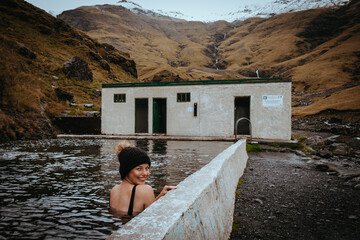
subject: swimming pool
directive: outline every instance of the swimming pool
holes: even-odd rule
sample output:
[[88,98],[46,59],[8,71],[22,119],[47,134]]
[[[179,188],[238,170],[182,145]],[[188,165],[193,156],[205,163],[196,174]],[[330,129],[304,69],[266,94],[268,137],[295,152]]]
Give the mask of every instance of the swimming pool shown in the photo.
[[[118,140],[100,139],[52,139],[50,140],[26,141],[19,141],[0,144],[0,170],[1,174],[0,199],[1,206],[0,237],[5,238],[23,238],[32,239],[47,238],[66,239],[70,238],[83,239],[104,239],[123,224],[108,211],[109,192],[114,185],[120,182],[118,170],[119,165],[114,152]],[[147,151],[152,161],[151,175],[147,183],[153,186],[155,194],[159,193],[164,185],[176,185],[188,176],[205,165],[214,157],[232,144],[231,142],[176,141],[150,140],[142,140],[140,141],[129,141],[134,145]]]

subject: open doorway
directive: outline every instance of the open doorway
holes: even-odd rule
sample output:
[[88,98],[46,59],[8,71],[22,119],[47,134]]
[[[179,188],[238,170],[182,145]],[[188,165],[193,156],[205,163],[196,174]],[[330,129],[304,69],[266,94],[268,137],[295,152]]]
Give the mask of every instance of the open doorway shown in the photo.
[[153,133],[166,133],[166,99],[160,98],[154,98],[153,101]]
[[[234,124],[236,123],[238,119],[242,118],[246,118],[250,120],[250,97],[248,96],[246,97],[235,97],[235,111]],[[234,125],[234,135],[250,135],[250,122],[246,120],[243,120],[238,123],[237,129],[237,133],[235,132],[236,127]]]
[[148,133],[148,99],[144,98],[146,99],[135,99],[135,133]]

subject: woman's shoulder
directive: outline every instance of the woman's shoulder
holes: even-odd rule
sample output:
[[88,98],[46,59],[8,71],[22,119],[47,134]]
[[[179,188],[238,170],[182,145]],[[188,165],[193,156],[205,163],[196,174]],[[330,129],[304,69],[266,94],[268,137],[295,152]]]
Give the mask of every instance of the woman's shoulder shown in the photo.
[[150,185],[144,184],[142,185],[137,185],[136,192],[140,195],[147,195],[149,194],[154,195],[154,193],[153,189]]
[[143,185],[137,185],[137,189],[140,191],[153,191],[153,189],[150,185],[146,184],[141,184]]
[[121,190],[120,184],[115,186],[111,189],[110,194],[112,194],[120,193],[120,188]]

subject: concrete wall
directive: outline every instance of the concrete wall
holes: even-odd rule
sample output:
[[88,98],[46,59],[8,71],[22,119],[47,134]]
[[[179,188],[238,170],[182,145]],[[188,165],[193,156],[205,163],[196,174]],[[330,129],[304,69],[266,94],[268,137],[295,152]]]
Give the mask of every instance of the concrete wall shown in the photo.
[[[149,114],[148,116],[149,134],[153,133],[152,126],[152,120],[153,112],[152,110],[153,98],[167,98],[167,135],[173,135],[184,136],[227,137],[234,136],[234,127],[235,123],[234,114],[234,103],[235,97],[250,97],[250,119],[252,123],[252,138],[267,139],[291,140],[291,82],[276,82],[272,83],[231,84],[176,86],[129,87],[107,88],[102,88],[102,133],[107,134],[123,134],[127,135],[135,133],[135,98],[148,98],[149,102]],[[263,95],[279,95],[283,96],[283,105],[279,106],[263,106]],[[191,92],[191,102],[177,102],[177,93]],[[113,95],[118,93],[126,93],[126,103],[113,103]],[[198,116],[194,116],[192,112],[195,102],[198,106]]]
[[187,178],[178,185],[178,189],[171,191],[152,205],[117,231],[111,235],[108,239],[150,239],[154,240],[159,239],[228,239],[232,230],[233,217],[235,197],[235,193],[239,178],[242,176],[247,161],[246,144],[246,140],[240,140],[221,153],[208,164],[198,171]]

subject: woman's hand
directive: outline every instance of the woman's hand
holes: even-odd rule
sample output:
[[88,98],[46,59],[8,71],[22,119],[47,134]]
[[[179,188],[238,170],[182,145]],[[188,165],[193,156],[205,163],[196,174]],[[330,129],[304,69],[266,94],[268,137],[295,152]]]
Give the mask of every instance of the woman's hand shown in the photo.
[[174,189],[178,189],[177,188],[176,186],[164,186],[164,187],[160,193],[156,198],[157,201],[160,197],[161,197],[165,195],[166,195],[167,192]]

